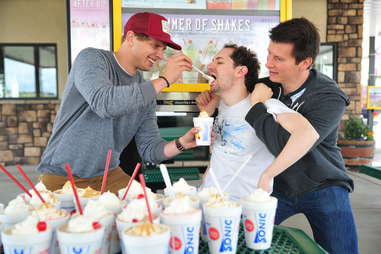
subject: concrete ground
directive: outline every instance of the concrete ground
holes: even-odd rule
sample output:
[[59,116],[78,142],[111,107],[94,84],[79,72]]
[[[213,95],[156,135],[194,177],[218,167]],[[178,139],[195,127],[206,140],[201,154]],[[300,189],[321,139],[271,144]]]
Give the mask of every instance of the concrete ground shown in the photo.
[[[376,179],[360,173],[350,172],[351,175],[355,183],[355,190],[351,195],[351,200],[357,226],[359,241],[360,253],[365,254],[371,254],[380,253],[379,249],[379,245],[381,241],[381,180]],[[6,204],[10,200],[22,191],[13,183],[9,180],[5,174],[0,173],[0,203]],[[299,228],[303,230],[312,237],[312,232],[308,223],[304,215],[299,214],[292,217],[285,221],[284,225]],[[38,174],[36,171],[34,166],[22,166],[35,184],[38,180]],[[14,166],[7,166],[6,168],[11,171],[20,182],[26,185],[26,183]],[[381,156],[377,158],[381,163]]]

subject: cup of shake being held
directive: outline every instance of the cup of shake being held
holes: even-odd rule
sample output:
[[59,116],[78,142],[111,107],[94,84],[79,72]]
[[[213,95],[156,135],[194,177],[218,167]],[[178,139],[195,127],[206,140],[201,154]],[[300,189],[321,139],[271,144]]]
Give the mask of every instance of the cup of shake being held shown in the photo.
[[211,145],[211,137],[213,125],[214,118],[213,117],[209,117],[207,112],[205,111],[201,111],[198,117],[193,117],[194,127],[197,127],[201,130],[195,135],[196,140],[196,144],[199,146],[207,146]]

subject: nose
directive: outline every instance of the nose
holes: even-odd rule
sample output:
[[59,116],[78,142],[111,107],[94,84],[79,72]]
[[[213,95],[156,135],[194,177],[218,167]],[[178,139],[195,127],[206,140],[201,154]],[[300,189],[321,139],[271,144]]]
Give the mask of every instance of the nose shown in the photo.
[[213,71],[214,69],[213,70],[214,66],[212,61],[211,63],[210,63],[207,65],[208,71]]
[[156,56],[161,60],[165,59],[164,58],[164,54],[165,50],[163,49],[158,49]]
[[269,69],[273,67],[273,63],[270,57],[268,55],[267,60],[265,66],[265,67]]

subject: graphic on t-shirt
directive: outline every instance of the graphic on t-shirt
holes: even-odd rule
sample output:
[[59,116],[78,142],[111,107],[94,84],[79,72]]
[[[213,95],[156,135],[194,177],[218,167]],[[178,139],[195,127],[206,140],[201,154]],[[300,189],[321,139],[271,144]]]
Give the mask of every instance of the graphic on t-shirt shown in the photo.
[[220,120],[222,121],[215,121],[214,128],[215,136],[215,140],[214,149],[221,149],[225,153],[236,155],[242,155],[242,153],[247,151],[248,146],[250,137],[251,137],[250,132],[250,126],[245,122],[234,120],[236,121],[229,121],[225,119]]

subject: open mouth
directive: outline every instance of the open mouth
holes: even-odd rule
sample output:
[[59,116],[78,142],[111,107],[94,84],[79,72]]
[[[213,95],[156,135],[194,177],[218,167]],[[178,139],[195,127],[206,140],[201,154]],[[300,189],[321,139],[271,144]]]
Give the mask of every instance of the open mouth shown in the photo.
[[148,60],[153,64],[156,62],[152,59],[148,57]]

